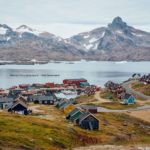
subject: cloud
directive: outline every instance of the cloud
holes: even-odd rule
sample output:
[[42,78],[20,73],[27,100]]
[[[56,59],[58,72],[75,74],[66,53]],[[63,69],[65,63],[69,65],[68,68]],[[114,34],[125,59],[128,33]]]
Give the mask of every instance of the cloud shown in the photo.
[[[111,22],[113,18],[117,16],[121,16],[128,24],[132,25],[136,24],[141,25],[145,25],[150,24],[150,15],[149,17],[150,11],[149,7],[150,5],[150,0],[0,0],[0,22],[10,24],[33,24],[39,26],[43,26],[47,27],[50,26],[49,29],[59,27],[64,31],[59,32],[66,32],[66,34],[70,33],[72,28],[75,32],[79,30],[79,28],[84,29],[84,28],[88,29],[98,25],[104,24],[106,25]],[[55,25],[57,27],[50,27]],[[71,27],[67,26],[71,24]],[[81,24],[81,27],[78,25]]]

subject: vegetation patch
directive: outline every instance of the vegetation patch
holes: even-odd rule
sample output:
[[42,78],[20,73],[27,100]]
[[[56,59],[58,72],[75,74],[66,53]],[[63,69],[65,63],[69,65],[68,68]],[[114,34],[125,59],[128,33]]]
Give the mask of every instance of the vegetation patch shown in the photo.
[[131,109],[136,108],[140,106],[139,104],[128,105],[124,105],[117,102],[112,102],[114,103],[110,102],[106,102],[108,103],[99,103],[98,105],[98,103],[94,105],[98,106],[103,107],[114,110],[120,110]]
[[131,84],[131,88],[135,90],[136,91],[143,93],[145,95],[150,96],[150,84],[145,84],[140,82],[136,82]]
[[92,102],[96,101],[96,98],[95,100],[94,95],[89,95],[91,96],[85,95],[80,95],[82,96],[78,96],[76,99],[78,104],[79,103]]
[[124,144],[128,145],[133,144],[150,144],[150,135],[149,128],[150,124],[141,120],[131,117],[126,114],[112,113],[101,113],[95,114],[100,121],[99,131],[91,131],[82,129],[74,124],[69,122],[65,120],[64,116],[60,110],[55,109],[55,106],[42,106],[41,109],[46,111],[46,115],[54,115],[55,120],[41,119],[38,115],[32,116],[22,116],[13,114],[5,113],[0,113],[0,149],[10,149],[21,150],[19,149],[26,150],[50,150],[71,149],[77,147],[98,144]]
[[106,90],[100,93],[100,97],[105,98],[103,99],[108,99],[113,102],[116,102],[120,101],[117,97],[116,95],[109,91]]

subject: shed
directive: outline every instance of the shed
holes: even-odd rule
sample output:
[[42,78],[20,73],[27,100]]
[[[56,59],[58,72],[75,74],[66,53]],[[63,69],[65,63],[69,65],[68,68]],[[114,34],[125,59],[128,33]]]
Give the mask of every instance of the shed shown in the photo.
[[83,105],[80,107],[86,111],[88,111],[92,113],[97,113],[97,106],[91,105]]
[[10,112],[14,112],[15,113],[16,112],[20,114],[26,114],[27,112],[27,108],[28,108],[27,104],[23,103],[25,102],[20,101],[16,101],[8,110]]
[[65,114],[67,114],[72,111],[75,107],[74,105],[70,103],[70,104],[67,105],[63,110]]
[[89,112],[86,112],[82,114],[79,119],[79,126],[84,129],[93,130],[98,130],[99,128],[99,121],[94,115]]
[[83,112],[82,112],[80,108],[76,108],[72,110],[66,117],[66,119],[72,121],[73,122],[77,122],[75,121],[79,122],[77,120],[79,119]]

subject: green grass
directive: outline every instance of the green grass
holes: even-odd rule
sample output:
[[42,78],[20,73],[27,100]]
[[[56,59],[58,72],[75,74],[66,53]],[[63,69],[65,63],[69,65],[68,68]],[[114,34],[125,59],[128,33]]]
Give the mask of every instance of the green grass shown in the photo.
[[65,148],[69,148],[73,145],[75,137],[74,133],[71,133],[66,125],[62,123],[61,126],[57,124],[59,122],[51,122],[51,121],[34,118],[30,116],[22,116],[3,114],[1,112],[0,117],[0,147],[6,147],[4,148],[10,147],[13,149],[27,149],[31,150],[36,149],[44,149],[49,150]]
[[109,91],[104,91],[100,93],[100,97],[104,98],[105,99],[109,99],[109,100],[114,102],[118,102],[119,100],[116,96],[116,95]]
[[82,96],[78,96],[76,99],[78,104],[79,103],[91,102],[95,101],[94,95],[89,95],[91,96],[85,95],[80,95]]
[[[84,146],[96,144],[125,144],[129,145],[134,143],[143,144],[149,144],[150,142],[148,129],[140,127],[140,124],[145,125],[150,125],[147,123],[129,116],[125,114],[113,113],[103,113],[95,114],[100,121],[100,130],[96,131],[90,131],[82,129],[75,125],[68,123],[65,119],[55,120],[54,121],[50,120],[41,119],[35,116],[22,116],[6,113],[0,113],[0,149],[9,150],[47,150],[51,150],[70,149],[74,147]],[[129,133],[132,133],[133,138],[131,142],[130,140]],[[61,115],[61,111],[58,110],[59,113],[57,115]],[[128,125],[123,125],[125,121]],[[46,106],[49,107],[55,107],[53,106]],[[49,113],[55,113],[55,109],[54,112]]]
[[114,110],[118,109],[116,110],[122,110],[126,109],[135,108],[139,107],[141,105],[136,104],[132,105],[124,105],[117,102],[109,102],[105,103],[100,103],[95,105],[103,107]]
[[113,144],[117,145],[117,144],[121,145],[128,144],[126,145],[139,144],[149,144],[150,142],[150,133],[147,131],[150,129],[143,128],[139,125],[150,125],[150,124],[141,120],[137,119],[134,118],[122,113],[101,113],[96,116],[101,120],[101,125],[100,123],[101,129],[101,134],[102,134],[104,138],[103,139],[106,145],[107,144]]

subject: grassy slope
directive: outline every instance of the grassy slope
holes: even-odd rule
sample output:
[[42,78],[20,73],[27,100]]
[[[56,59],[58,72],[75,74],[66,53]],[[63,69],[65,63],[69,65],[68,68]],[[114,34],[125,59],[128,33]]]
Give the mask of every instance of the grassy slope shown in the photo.
[[135,90],[140,92],[148,96],[150,96],[150,84],[145,85],[145,84],[137,82],[134,83],[130,86]]
[[86,103],[84,102],[88,103],[91,102],[96,101],[94,97],[94,95],[89,96],[87,95],[81,95],[83,96],[78,96],[76,100],[77,100],[78,103]]
[[141,105],[137,104],[131,105],[126,105],[120,104],[120,100],[112,93],[107,91],[105,91],[101,93],[100,96],[105,99],[109,99],[107,98],[111,96],[112,100],[111,98],[110,102],[106,103],[96,104],[99,106],[104,107],[110,109],[122,109],[120,110],[125,109],[135,108]]
[[[43,149],[48,150],[68,148],[87,145],[96,144],[100,143],[103,144],[128,144],[139,143],[146,144],[150,143],[150,138],[148,130],[143,128],[139,127],[139,124],[146,124],[141,121],[134,118],[129,117],[124,114],[107,113],[95,114],[100,121],[100,131],[89,131],[81,129],[78,127],[71,124],[64,120],[60,122],[56,120],[53,121],[41,119],[30,116],[22,116],[14,115],[6,113],[0,113],[0,149],[6,147],[4,148],[8,150],[8,148],[12,149],[33,150]],[[133,133],[132,142],[129,136],[129,133]],[[124,122],[128,122],[128,126],[124,126]]]
[[[50,150],[68,147],[70,147],[73,142],[74,136],[71,132],[68,131],[67,126],[61,125],[60,127],[57,123],[35,118],[28,116],[22,116],[3,114],[1,112],[0,117],[0,143],[1,147],[10,147],[16,149],[50,149]],[[62,135],[64,136],[59,136]]]

